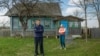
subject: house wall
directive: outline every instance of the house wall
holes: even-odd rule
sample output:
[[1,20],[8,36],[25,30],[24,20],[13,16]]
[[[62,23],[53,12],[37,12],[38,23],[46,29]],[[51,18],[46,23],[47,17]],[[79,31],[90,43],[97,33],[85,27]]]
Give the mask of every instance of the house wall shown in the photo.
[[[41,17],[43,18],[33,17],[35,18],[30,18],[28,21],[27,27],[28,26],[27,30],[32,30],[34,28],[34,24],[36,19],[40,19],[41,21],[42,26],[43,25],[46,30],[55,29],[56,28],[56,24],[54,24],[53,19],[54,18]],[[12,27],[11,25],[12,29],[16,30],[15,29],[21,30],[22,29],[21,24],[18,18],[19,17],[12,17],[11,19],[12,23],[11,21],[12,25],[11,23]]]
[[67,22],[68,22],[68,30],[67,28],[68,35],[81,35],[82,30],[81,27],[81,22],[79,21],[75,21],[63,20]]
[[[52,36],[53,34],[53,36],[59,34],[57,32],[59,31],[57,31],[60,25],[60,21],[56,22],[53,21],[54,18],[44,17],[38,18],[40,17],[33,17],[35,18],[30,18],[28,21],[28,26],[27,24],[28,28],[26,31],[27,31],[27,35],[33,35],[33,31],[34,25],[36,19],[40,19],[41,21],[42,26],[43,25],[45,30],[44,35]],[[11,17],[11,35],[17,34],[21,33],[22,29],[21,24],[18,18],[19,17]],[[71,34],[80,34],[81,30],[81,23],[78,21],[69,21],[68,23],[69,25],[68,26],[69,30],[68,28],[69,32],[67,33]],[[73,32],[74,30],[74,33]]]
[[[45,31],[44,29],[45,33],[44,31],[45,34],[43,35],[56,35],[56,31],[57,25],[59,23],[54,23],[53,18],[45,17],[40,17],[42,18],[36,17],[32,18],[31,17],[28,21],[27,27],[28,25],[28,27],[26,31],[28,35],[33,35],[33,31],[34,25],[36,19],[40,19],[41,21],[42,26],[43,24]],[[21,24],[18,18],[19,17],[11,17],[10,22],[11,20],[11,36],[15,35],[16,34],[21,34],[22,30]]]
[[81,35],[82,30],[81,27],[81,22],[79,21],[70,21],[69,24],[69,34],[72,35]]

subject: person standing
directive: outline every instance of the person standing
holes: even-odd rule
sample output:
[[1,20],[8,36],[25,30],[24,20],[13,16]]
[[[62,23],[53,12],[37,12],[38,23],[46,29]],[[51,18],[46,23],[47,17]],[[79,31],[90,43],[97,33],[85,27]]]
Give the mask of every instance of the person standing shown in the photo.
[[40,54],[43,56],[44,56],[43,41],[43,37],[44,27],[40,24],[40,20],[36,20],[34,30],[35,37],[34,35],[35,45],[35,55],[33,56],[35,56],[39,55],[38,50],[38,45],[40,48],[39,47],[40,51]]
[[60,28],[59,29],[59,35],[61,47],[60,49],[62,49],[66,50],[65,43],[65,36],[66,28],[63,28],[65,27],[61,24]]

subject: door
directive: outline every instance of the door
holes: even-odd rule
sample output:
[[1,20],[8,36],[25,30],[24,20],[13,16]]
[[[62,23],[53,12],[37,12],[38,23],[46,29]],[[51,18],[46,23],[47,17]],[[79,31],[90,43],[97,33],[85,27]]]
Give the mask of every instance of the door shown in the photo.
[[60,25],[62,24],[64,27],[65,29],[66,27],[66,31],[65,33],[67,36],[68,32],[68,21],[64,20],[61,20]]

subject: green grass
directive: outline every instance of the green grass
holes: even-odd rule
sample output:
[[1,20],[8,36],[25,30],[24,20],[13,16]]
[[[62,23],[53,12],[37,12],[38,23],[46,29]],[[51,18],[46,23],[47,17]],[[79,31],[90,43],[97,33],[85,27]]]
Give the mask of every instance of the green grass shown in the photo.
[[[59,47],[59,40],[57,39],[50,38],[46,39],[45,37],[44,42],[45,56],[100,56],[100,39],[89,39],[87,43],[86,44],[85,40],[81,39],[74,40],[73,43],[67,46],[67,50],[60,50]],[[33,38],[0,38],[0,56],[34,56],[34,42]]]

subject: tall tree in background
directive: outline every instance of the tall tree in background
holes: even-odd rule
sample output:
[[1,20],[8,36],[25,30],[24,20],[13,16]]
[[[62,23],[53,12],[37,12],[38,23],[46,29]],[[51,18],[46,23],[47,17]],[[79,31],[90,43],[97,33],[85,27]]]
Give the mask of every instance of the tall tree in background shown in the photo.
[[76,10],[73,12],[73,16],[74,16],[78,17],[83,18],[83,13],[78,10]]
[[86,43],[87,41],[88,36],[87,33],[87,14],[88,4],[88,0],[79,0],[77,4],[74,0],[72,0],[75,5],[83,10],[84,12],[85,24],[85,33]]
[[98,17],[97,18],[99,25],[99,29],[100,27],[100,0],[91,0],[90,3],[91,6],[92,4],[92,7],[95,11],[96,12],[92,14],[94,14]]

